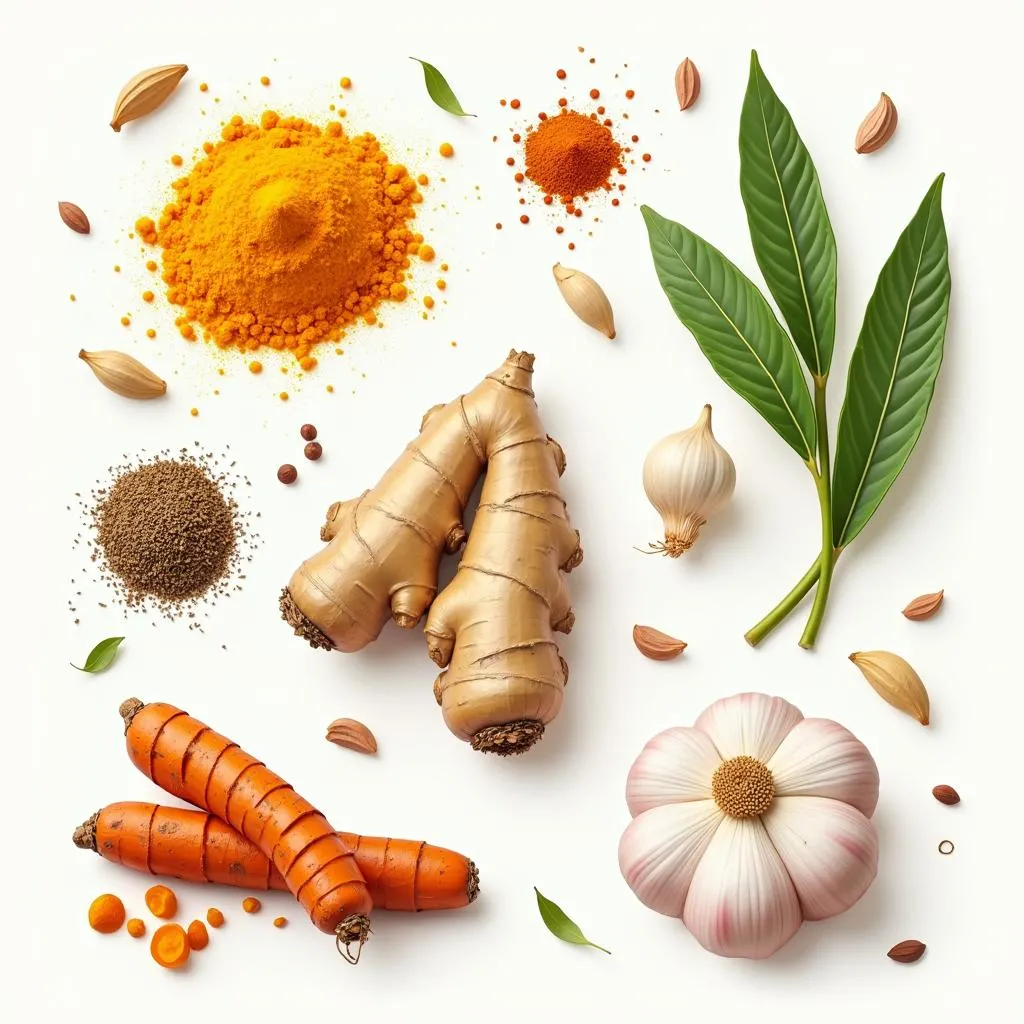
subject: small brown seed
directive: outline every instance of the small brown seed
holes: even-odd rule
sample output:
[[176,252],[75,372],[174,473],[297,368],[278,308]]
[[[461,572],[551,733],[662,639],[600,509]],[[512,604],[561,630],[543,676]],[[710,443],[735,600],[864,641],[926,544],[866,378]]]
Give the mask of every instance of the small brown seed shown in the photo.
[[633,640],[638,650],[645,656],[653,660],[664,661],[673,659],[683,652],[687,644],[650,626],[635,625],[633,629]]
[[939,802],[949,806],[955,805],[960,802],[960,797],[957,791],[953,787],[946,785],[938,785],[932,789],[932,794]]
[[331,742],[343,747],[362,753],[377,753],[377,744],[373,735],[365,725],[353,719],[339,719],[334,721],[328,726],[326,738]]
[[296,467],[290,464],[285,464],[280,466],[277,472],[277,477],[280,482],[287,485],[294,483],[297,479],[298,475]]
[[82,209],[75,204],[61,200],[58,204],[59,214],[64,224],[74,231],[81,234],[89,234],[91,229],[88,218]]
[[300,436],[307,442],[315,440],[318,432],[316,427],[312,424],[306,423],[300,429]]
[[307,459],[313,461],[319,460],[323,454],[323,450],[321,444],[315,441],[311,441],[304,446],[304,454]]
[[690,58],[686,58],[677,68],[675,78],[677,96],[681,110],[686,110],[696,102],[700,95],[701,79],[698,70]]
[[944,589],[938,592],[926,594],[916,597],[903,609],[902,614],[910,620],[921,621],[931,619],[939,610],[944,600]]
[[890,959],[900,963],[913,963],[920,959],[926,950],[926,945],[918,940],[905,940],[896,944],[889,950],[887,954]]

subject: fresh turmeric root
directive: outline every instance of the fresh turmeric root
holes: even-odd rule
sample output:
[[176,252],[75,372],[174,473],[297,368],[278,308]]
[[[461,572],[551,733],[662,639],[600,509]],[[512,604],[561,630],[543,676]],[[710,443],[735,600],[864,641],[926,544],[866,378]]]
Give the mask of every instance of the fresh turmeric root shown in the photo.
[[[444,669],[433,688],[450,730],[477,749],[511,755],[530,749],[559,711],[568,671],[552,635],[572,629],[573,617],[564,576],[583,560],[578,533],[571,528],[557,482],[566,464],[560,447],[544,433],[532,389],[533,355],[512,350],[502,366],[468,394],[428,412],[419,435],[374,489],[357,499],[332,506],[321,534],[328,546],[299,566],[281,597],[283,618],[314,647],[356,652],[377,637],[389,617],[405,629],[414,626],[434,602],[425,630],[431,658]],[[485,464],[488,469],[474,528],[455,579],[435,602],[440,552],[455,553],[466,540],[462,513]]]

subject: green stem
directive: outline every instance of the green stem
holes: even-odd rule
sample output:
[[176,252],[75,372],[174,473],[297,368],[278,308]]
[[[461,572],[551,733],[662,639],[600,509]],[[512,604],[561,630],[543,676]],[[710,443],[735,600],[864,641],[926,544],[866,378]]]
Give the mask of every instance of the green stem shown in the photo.
[[801,647],[808,649],[814,646],[826,609],[837,552],[833,545],[833,533],[830,461],[826,399],[827,376],[814,380],[814,396],[818,441],[818,471],[815,477],[821,511],[822,546],[818,561],[819,573],[819,582],[811,612],[799,643]]
[[802,601],[817,581],[820,572],[819,559],[816,559],[803,577],[778,605],[756,625],[745,634],[746,641],[755,647],[771,633]]

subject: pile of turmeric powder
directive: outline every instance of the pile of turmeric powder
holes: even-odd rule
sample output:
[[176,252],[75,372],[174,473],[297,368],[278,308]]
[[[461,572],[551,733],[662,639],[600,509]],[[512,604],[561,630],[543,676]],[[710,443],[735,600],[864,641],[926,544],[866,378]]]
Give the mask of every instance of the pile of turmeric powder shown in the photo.
[[404,165],[391,163],[373,135],[347,136],[339,122],[328,122],[323,128],[299,118],[286,118],[267,110],[257,126],[236,115],[223,127],[221,142],[204,144],[205,155],[173,187],[177,195],[156,222],[144,216],[135,223],[139,238],[163,249],[163,276],[170,302],[184,308],[176,322],[183,337],[194,341],[198,330],[220,346],[253,351],[263,346],[292,351],[305,370],[317,364],[311,350],[318,342],[335,339],[358,318],[374,324],[378,303],[406,299],[406,279],[412,256],[432,260],[434,251],[410,228],[426,177],[415,180]]

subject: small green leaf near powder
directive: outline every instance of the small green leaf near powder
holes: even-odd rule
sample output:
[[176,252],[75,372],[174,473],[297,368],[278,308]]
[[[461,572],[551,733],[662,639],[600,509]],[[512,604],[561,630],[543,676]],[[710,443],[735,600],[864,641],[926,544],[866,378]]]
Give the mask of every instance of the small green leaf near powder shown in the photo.
[[80,671],[91,673],[98,673],[109,667],[115,659],[119,648],[125,637],[110,637],[99,642],[88,655],[84,666],[80,667],[72,663],[72,667]]
[[551,933],[563,941],[573,944],[589,946],[611,955],[610,951],[592,942],[584,936],[581,930],[562,910],[559,906],[545,897],[534,887],[540,914],[546,926]]
[[459,116],[476,116],[465,111],[446,80],[439,70],[432,65],[418,58],[409,58],[420,63],[423,69],[426,88],[429,95],[436,105],[449,113]]

